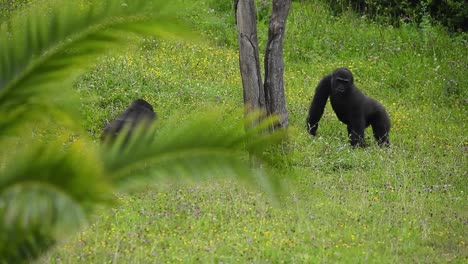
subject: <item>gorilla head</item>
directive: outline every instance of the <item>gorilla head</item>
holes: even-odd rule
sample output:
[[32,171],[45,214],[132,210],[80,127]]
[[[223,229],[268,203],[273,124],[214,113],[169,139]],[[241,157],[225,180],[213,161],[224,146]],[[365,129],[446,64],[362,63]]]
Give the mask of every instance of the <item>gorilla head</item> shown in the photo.
[[337,94],[341,93],[345,94],[347,92],[351,90],[350,86],[354,86],[354,78],[351,72],[346,68],[340,68],[336,70],[332,73],[331,85],[332,93],[333,94]]
[[354,84],[354,79],[351,71],[346,68],[339,68],[322,78],[315,91],[315,94],[310,106],[307,121],[307,128],[309,133],[315,136],[318,128],[318,123],[322,116],[328,97],[330,97],[331,105],[339,120],[347,125],[348,134],[351,146],[365,146],[364,137],[364,131],[367,126],[372,126],[374,137],[380,146],[389,146],[389,142],[390,120],[384,106],[377,101],[364,95]]

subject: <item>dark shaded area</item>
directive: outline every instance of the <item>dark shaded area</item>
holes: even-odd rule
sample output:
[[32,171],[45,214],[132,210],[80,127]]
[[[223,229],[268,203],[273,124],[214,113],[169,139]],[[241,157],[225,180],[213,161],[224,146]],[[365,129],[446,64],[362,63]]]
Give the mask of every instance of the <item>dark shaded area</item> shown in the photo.
[[45,230],[45,228],[35,227],[31,227],[26,230],[17,230],[13,229],[5,230],[0,230],[0,263],[15,263],[19,264],[24,263],[29,263],[40,256],[42,254],[48,249],[55,244],[55,240],[49,235],[51,230]]
[[437,22],[446,27],[452,32],[466,32],[468,28],[468,2],[465,0],[439,0],[427,1],[405,0],[391,0],[387,1],[373,0],[326,0],[334,13],[341,14],[350,8],[354,11],[367,16],[379,23],[383,23],[390,24],[394,26],[399,26],[403,23],[412,23],[421,24],[424,18],[430,17],[434,22]]

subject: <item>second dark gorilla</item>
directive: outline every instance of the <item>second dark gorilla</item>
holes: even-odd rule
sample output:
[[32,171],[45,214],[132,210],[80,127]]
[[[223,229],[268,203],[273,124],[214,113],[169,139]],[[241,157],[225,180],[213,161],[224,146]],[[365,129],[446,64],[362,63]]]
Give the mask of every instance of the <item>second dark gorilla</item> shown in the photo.
[[322,116],[328,97],[330,97],[331,105],[339,120],[347,125],[347,130],[351,146],[365,146],[364,137],[364,131],[367,126],[372,126],[374,137],[380,146],[389,146],[390,120],[384,106],[372,98],[365,96],[354,84],[354,79],[351,71],[346,68],[339,68],[324,77],[319,83],[315,91],[315,94],[311,103],[307,119],[307,129],[310,134],[315,136],[318,127],[318,123]]
[[126,142],[131,135],[132,131],[140,124],[149,125],[156,119],[156,114],[154,111],[152,106],[146,101],[142,99],[136,99],[128,108],[105,127],[101,139],[102,141],[113,142],[117,136],[121,133],[124,128],[128,129],[128,134],[125,140]]

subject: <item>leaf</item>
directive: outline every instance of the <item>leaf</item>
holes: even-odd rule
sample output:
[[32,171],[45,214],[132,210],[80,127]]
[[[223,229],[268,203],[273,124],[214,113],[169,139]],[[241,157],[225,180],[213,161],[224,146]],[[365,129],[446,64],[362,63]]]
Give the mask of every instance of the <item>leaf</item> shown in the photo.
[[[42,3],[34,5],[15,16],[9,21],[7,30],[0,30],[0,116],[0,128],[10,130],[27,120],[37,118],[37,108],[45,112],[39,113],[43,116],[63,117],[70,112],[70,108],[79,104],[70,96],[73,80],[102,55],[125,45],[137,36],[150,35],[162,37],[177,36],[189,36],[188,31],[176,17],[176,12],[179,5],[160,0],[156,0],[150,5],[161,7],[157,10],[150,9],[145,0],[135,0],[124,5],[118,0],[91,1],[84,6],[81,1],[70,1],[62,0],[46,4]],[[26,105],[29,111],[16,111]]]
[[64,147],[58,142],[45,145],[40,143],[28,147],[26,152],[12,158],[5,164],[9,165],[2,171],[0,179],[0,226],[6,229],[20,229],[25,230],[36,227],[55,227],[62,232],[70,227],[76,228],[84,220],[87,213],[98,203],[107,203],[112,201],[112,195],[110,182],[103,175],[101,164],[97,163],[98,158],[94,155],[95,151],[88,145],[85,146],[83,142],[77,141],[70,146]]
[[69,146],[63,146],[62,142],[50,142],[46,145],[42,143],[27,145],[28,150],[12,157],[6,162],[7,166],[0,171],[0,262],[16,263],[36,257],[54,244],[56,240],[63,237],[71,231],[75,231],[86,222],[91,211],[96,208],[98,204],[109,204],[114,198],[110,183],[104,176],[102,172],[102,165],[96,162],[95,150],[78,141]]
[[[261,169],[252,169],[249,165],[249,153],[256,153],[260,160],[262,160],[262,152],[273,144],[281,142],[285,134],[280,132],[271,134],[267,133],[261,134],[254,130],[244,132],[244,122],[227,121],[220,113],[212,109],[208,111],[196,111],[181,120],[176,117],[169,118],[170,122],[163,125],[165,126],[139,127],[132,133],[130,140],[126,141],[127,134],[121,133],[115,143],[103,148],[103,156],[105,168],[118,186],[125,186],[129,180],[138,181],[147,178],[152,180],[163,177],[180,179],[185,177],[194,179],[208,177],[233,177],[254,183],[261,177],[265,177],[265,172]],[[258,126],[266,128],[271,125],[272,119],[267,119]],[[237,124],[231,127],[225,124]]]

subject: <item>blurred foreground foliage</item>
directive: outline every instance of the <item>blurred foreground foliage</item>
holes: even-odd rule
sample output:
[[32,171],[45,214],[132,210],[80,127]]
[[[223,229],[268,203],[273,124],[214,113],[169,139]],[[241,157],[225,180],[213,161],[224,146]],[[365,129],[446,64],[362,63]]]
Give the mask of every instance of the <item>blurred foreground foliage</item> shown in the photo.
[[[260,133],[275,120],[267,119],[257,127],[246,132],[244,121],[238,121],[235,126],[223,127],[226,117],[211,109],[208,116],[205,111],[195,111],[187,116],[184,122],[175,118],[165,127],[154,126],[149,129],[138,128],[127,144],[123,144],[124,133],[112,146],[99,146],[92,142],[80,126],[78,110],[79,101],[72,88],[74,80],[101,55],[127,45],[140,36],[175,37],[191,38],[187,28],[177,17],[184,10],[178,2],[154,1],[149,6],[143,0],[124,3],[115,0],[95,1],[64,1],[50,1],[45,5],[34,4],[23,8],[18,14],[12,11],[18,7],[10,4],[11,13],[7,23],[3,23],[0,33],[0,191],[0,263],[19,263],[29,261],[41,255],[58,240],[82,226],[96,209],[115,203],[115,191],[134,190],[148,182],[168,178],[234,177],[251,182],[272,183],[271,188],[279,187],[275,180],[268,178],[261,167],[254,170],[250,169],[248,153],[261,160],[264,152],[271,143],[280,141],[284,135]],[[46,137],[39,135],[45,130]]]

